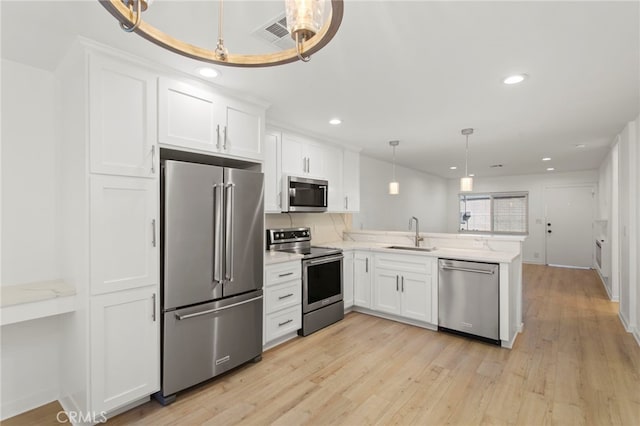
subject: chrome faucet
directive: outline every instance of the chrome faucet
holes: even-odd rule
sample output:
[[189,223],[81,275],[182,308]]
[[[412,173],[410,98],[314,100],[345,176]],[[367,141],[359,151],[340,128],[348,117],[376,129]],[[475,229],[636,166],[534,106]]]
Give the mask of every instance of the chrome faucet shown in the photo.
[[416,224],[415,231],[415,235],[414,239],[415,243],[415,247],[419,247],[420,245],[420,241],[422,241],[425,239],[422,237],[420,237],[419,232],[419,221],[417,217],[413,216],[412,216],[409,221],[409,230],[413,229],[412,228],[412,222],[414,219]]

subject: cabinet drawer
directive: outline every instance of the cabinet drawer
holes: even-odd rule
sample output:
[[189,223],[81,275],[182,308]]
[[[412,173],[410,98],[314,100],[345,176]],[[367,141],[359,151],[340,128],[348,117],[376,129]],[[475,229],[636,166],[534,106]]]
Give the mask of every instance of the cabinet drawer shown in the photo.
[[301,304],[301,281],[298,279],[277,285],[271,286],[265,289],[265,313],[269,314],[285,308]]
[[291,332],[294,332],[301,328],[302,313],[300,304],[287,309],[271,314],[266,315],[265,334],[265,341],[268,342]]
[[265,269],[265,286],[275,285],[296,279],[301,279],[301,270],[302,266],[300,260],[282,263],[279,264],[267,265]]
[[392,270],[431,274],[432,272],[432,268],[433,258],[419,255],[405,255],[383,254],[377,254],[375,258],[375,264],[376,268],[390,269]]

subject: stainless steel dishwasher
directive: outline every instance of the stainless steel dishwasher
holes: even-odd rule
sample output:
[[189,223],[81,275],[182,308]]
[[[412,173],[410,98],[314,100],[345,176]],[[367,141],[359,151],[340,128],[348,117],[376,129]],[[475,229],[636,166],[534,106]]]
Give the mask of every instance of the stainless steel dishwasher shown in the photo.
[[444,331],[475,338],[494,344],[500,345],[499,324],[499,264],[466,261],[449,259],[439,259],[438,329]]

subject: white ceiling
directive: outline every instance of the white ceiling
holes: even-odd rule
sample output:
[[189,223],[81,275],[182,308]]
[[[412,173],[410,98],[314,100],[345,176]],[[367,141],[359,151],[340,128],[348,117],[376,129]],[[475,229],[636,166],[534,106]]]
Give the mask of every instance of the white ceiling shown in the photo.
[[[342,26],[334,39],[309,62],[262,69],[219,68],[223,74],[214,83],[255,96],[271,103],[267,118],[339,142],[362,147],[365,154],[386,160],[391,157],[388,140],[400,139],[396,160],[405,166],[449,178],[461,177],[464,167],[464,138],[459,131],[467,126],[477,129],[470,139],[470,172],[482,176],[545,173],[546,167],[553,166],[557,172],[598,168],[614,136],[640,113],[640,2],[559,2],[346,1]],[[78,34],[193,74],[199,63],[162,50],[138,36],[124,33],[98,1],[1,1],[2,57],[52,71],[74,37]],[[144,18],[160,29],[198,45],[213,47],[217,31],[217,4],[207,1],[154,1]],[[233,53],[254,53],[269,50],[269,45],[248,35],[257,27],[283,11],[283,1],[229,1],[225,3],[225,42]],[[531,77],[520,85],[506,86],[500,80],[511,73],[527,73]],[[341,117],[343,124],[336,127],[327,124],[331,117]],[[504,164],[500,169],[488,168],[493,164]],[[551,162],[540,161],[545,156],[553,157]],[[575,149],[576,144],[587,144],[584,149]]]

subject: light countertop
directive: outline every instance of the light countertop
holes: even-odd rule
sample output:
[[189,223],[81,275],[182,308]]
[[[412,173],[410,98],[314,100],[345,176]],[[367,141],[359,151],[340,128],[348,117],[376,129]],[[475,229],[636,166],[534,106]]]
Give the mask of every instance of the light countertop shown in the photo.
[[5,307],[22,304],[35,302],[67,296],[72,296],[76,294],[75,289],[71,286],[61,281],[48,281],[46,282],[39,282],[26,284],[6,286],[0,287],[0,306]]
[[409,255],[415,255],[428,257],[447,258],[484,262],[509,263],[520,255],[516,252],[512,252],[459,248],[436,248],[432,251],[428,252],[407,250],[389,249],[389,246],[398,244],[367,242],[339,241],[318,245],[324,247],[339,248],[344,251],[359,250],[365,250],[379,252]]
[[304,257],[300,254],[291,253],[266,250],[264,258],[265,265],[275,264],[280,263],[291,261],[298,261]]

